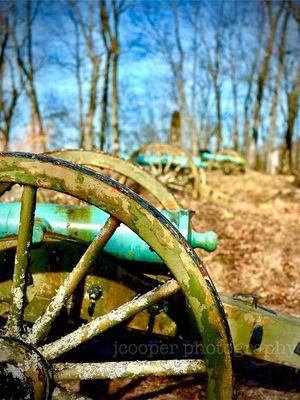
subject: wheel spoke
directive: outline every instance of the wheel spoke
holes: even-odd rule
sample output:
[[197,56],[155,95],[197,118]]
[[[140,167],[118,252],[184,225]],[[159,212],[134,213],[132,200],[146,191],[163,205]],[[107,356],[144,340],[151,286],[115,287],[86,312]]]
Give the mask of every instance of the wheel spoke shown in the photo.
[[24,312],[27,280],[30,258],[30,250],[32,239],[32,234],[36,201],[36,194],[37,188],[32,186],[24,186],[22,196],[22,202],[21,206],[19,230],[17,241],[17,244],[13,277],[11,289],[11,298],[10,311],[6,327],[7,333],[13,336],[19,336],[22,332],[23,316]]
[[90,339],[119,324],[132,317],[138,313],[146,309],[150,306],[174,294],[180,289],[180,287],[176,280],[172,279],[156,288],[140,296],[135,298],[103,316],[98,317],[69,334],[49,344],[45,345],[39,349],[44,356],[49,360],[53,359],[85,342]]
[[160,175],[159,170],[155,164],[153,163],[148,164],[150,165],[150,171],[152,175],[156,176],[156,177]]
[[179,172],[183,169],[183,166],[180,164],[179,164],[174,168],[173,172],[174,170],[174,175],[177,176],[178,176]]
[[163,172],[163,165],[161,157],[159,159],[158,168],[159,174],[160,176]]
[[79,380],[113,379],[131,377],[139,377],[151,375],[159,376],[192,374],[201,373],[205,373],[206,370],[205,365],[203,360],[191,359],[177,359],[173,360],[162,360],[140,361],[105,362],[101,363],[62,363],[54,364],[54,378],[56,381]]
[[167,161],[167,163],[165,167],[164,172],[166,174],[168,173],[171,167],[172,163],[172,159],[170,156]]
[[75,289],[90,267],[99,253],[106,244],[120,224],[119,220],[114,217],[110,217],[106,222],[95,239],[89,246],[84,254],[76,266],[72,271],[58,290],[56,294],[48,306],[45,312],[35,323],[29,336],[29,341],[32,345],[36,345],[47,335],[51,328],[51,325],[60,312],[62,308],[66,303]]
[[168,188],[173,189],[171,190],[183,191],[185,190],[184,186],[182,186],[179,184],[172,183],[168,183]]

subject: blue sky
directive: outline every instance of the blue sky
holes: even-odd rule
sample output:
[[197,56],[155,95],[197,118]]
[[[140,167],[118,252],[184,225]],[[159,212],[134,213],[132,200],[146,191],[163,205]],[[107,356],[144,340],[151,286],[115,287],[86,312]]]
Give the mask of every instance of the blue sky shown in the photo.
[[[174,44],[174,21],[171,9],[162,1],[131,1],[126,13],[121,17],[120,33],[121,41],[121,53],[119,69],[120,107],[120,126],[123,149],[144,144],[148,139],[142,131],[151,125],[155,131],[157,139],[165,141],[171,113],[178,107],[172,95],[172,78],[170,67],[161,53],[156,47],[154,38],[157,32],[147,33],[147,14],[156,21],[158,33],[167,31],[170,44]],[[34,61],[37,68],[36,86],[43,116],[46,122],[57,125],[57,130],[62,132],[51,145],[55,147],[73,147],[78,145],[79,133],[72,125],[78,118],[78,106],[76,80],[71,67],[74,62],[72,55],[74,47],[74,31],[72,23],[67,14],[64,0],[41,2],[33,27]],[[188,100],[191,89],[191,75],[192,63],[189,54],[191,48],[192,32],[191,25],[186,16],[183,6],[188,6],[192,13],[194,5],[192,1],[181,2],[177,2],[180,21],[180,34],[183,47],[186,54],[185,70],[186,92]],[[222,106],[224,138],[224,146],[230,146],[231,140],[233,106],[231,84],[224,61],[224,75],[222,79]],[[257,13],[258,1],[243,2],[241,6],[247,8],[248,16],[242,30],[244,44],[249,50],[249,63],[252,50],[263,44],[257,42]],[[19,111],[14,126],[13,136],[17,139],[26,132],[26,120],[29,121],[30,107],[24,96],[19,103]],[[201,9],[206,37],[209,43],[213,42],[214,13],[209,14],[204,5]],[[238,93],[240,116],[240,128],[242,129],[242,115],[245,86],[241,78],[238,83]],[[238,40],[234,38],[233,45],[236,49],[236,61],[240,66],[240,73],[248,67],[247,59],[241,59]],[[198,69],[199,84],[197,91],[204,85],[211,85],[210,79],[202,68]],[[86,62],[83,74],[85,84],[83,89],[88,91],[89,63],[83,46],[82,55]],[[70,121],[61,121],[57,118],[48,118],[60,111],[67,111]],[[263,107],[263,123],[268,126],[269,101]],[[237,3],[233,1],[227,3],[227,11],[230,18]],[[213,95],[211,97],[209,111],[213,122],[215,118]],[[98,109],[94,122],[96,133],[99,128],[100,115]],[[86,12],[86,2],[80,2],[82,13]],[[206,2],[211,7],[218,9],[218,3]],[[271,69],[276,70],[276,58],[271,62]],[[17,7],[24,7],[24,1],[19,1]],[[101,79],[100,77],[99,93],[101,97]],[[291,28],[291,39],[295,33]],[[204,57],[203,48],[199,54]],[[101,55],[104,50],[99,46]],[[20,33],[23,26],[19,25]],[[229,39],[224,40],[225,46]]]

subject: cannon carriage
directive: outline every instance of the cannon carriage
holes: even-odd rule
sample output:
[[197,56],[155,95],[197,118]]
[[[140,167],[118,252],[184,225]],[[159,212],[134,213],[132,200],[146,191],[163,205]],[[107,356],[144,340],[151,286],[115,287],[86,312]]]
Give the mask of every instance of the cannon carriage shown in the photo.
[[148,169],[161,182],[172,192],[178,193],[187,192],[192,193],[194,199],[196,199],[204,193],[211,191],[206,184],[206,175],[205,170],[211,171],[220,170],[227,175],[241,173],[245,173],[246,169],[246,165],[245,161],[236,151],[230,150],[226,150],[215,153],[206,150],[200,151],[198,156],[193,156],[188,152],[177,146],[165,143],[152,143],[143,146],[130,155],[124,153],[123,157],[127,159],[129,158],[137,164],[141,165]]
[[[84,398],[78,394],[70,394],[61,386],[68,380],[110,379],[128,376],[206,374],[208,399],[234,399],[234,382],[233,361],[236,353],[296,368],[300,367],[299,343],[300,325],[298,320],[282,316],[243,299],[218,294],[205,268],[192,248],[197,246],[212,252],[216,245],[216,236],[212,233],[197,233],[192,230],[190,212],[173,205],[174,209],[160,212],[127,187],[102,174],[70,162],[70,159],[84,165],[92,165],[88,159],[74,160],[66,151],[65,157],[59,153],[54,154],[57,158],[40,155],[9,153],[0,155],[0,191],[7,191],[13,185],[22,185],[22,197],[19,203],[2,203],[0,210],[0,254],[1,276],[0,290],[2,329],[0,342],[1,352],[1,376],[16,396],[22,392],[34,399],[69,398]],[[111,332],[117,336],[125,330],[139,336],[145,334],[185,341],[201,342],[201,354],[188,357],[166,354],[163,361],[151,357],[140,361],[141,354],[127,360],[103,356],[93,341],[106,342]],[[40,204],[36,202],[37,192],[43,189],[70,195],[87,204],[78,206],[62,204]],[[289,346],[292,351],[281,351]]]
[[229,175],[237,173],[245,173],[246,169],[246,162],[237,151],[231,150],[225,150],[214,153],[206,150],[200,152],[200,158],[207,168],[211,170],[216,170],[221,169],[224,174]]

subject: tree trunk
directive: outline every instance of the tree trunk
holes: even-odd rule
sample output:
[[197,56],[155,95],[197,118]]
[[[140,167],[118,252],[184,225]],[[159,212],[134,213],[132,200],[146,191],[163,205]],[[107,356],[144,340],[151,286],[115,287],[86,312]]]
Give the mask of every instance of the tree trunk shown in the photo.
[[194,117],[189,114],[188,119],[188,123],[190,134],[191,150],[191,154],[194,156],[196,156],[199,148],[199,145],[197,137],[196,126]]
[[170,132],[169,143],[172,145],[180,146],[181,144],[181,115],[179,111],[174,111],[172,115],[170,127]]
[[6,128],[5,128],[1,130],[1,144],[2,151],[7,152],[9,148],[9,133]]
[[259,52],[257,52],[254,62],[253,62],[250,74],[247,80],[248,86],[247,92],[244,103],[244,152],[247,159],[247,162],[249,162],[248,155],[249,157],[249,151],[248,153],[250,142],[250,129],[249,112],[249,108],[252,91],[254,78],[257,62],[259,56]]
[[96,54],[93,58],[93,67],[91,83],[90,91],[90,95],[89,108],[85,120],[83,124],[83,138],[82,145],[85,150],[94,150],[94,133],[93,124],[94,118],[97,102],[97,89],[99,74],[100,62],[100,58]]
[[83,131],[83,101],[82,88],[81,67],[80,46],[80,38],[79,25],[76,19],[74,17],[75,37],[75,73],[77,86],[78,96],[79,118],[80,143],[80,147],[82,148],[83,146],[83,136],[84,138]]
[[119,56],[118,49],[118,45],[117,41],[113,47],[113,52],[112,75],[112,123],[113,145],[113,150],[115,154],[119,154],[120,149],[119,132],[118,112],[119,108],[118,87],[118,60]]
[[286,32],[289,18],[290,14],[290,7],[286,11],[285,16],[282,27],[281,34],[281,38],[279,47],[278,68],[275,85],[272,105],[270,113],[270,120],[271,118],[270,126],[269,139],[267,153],[267,172],[270,173],[272,169],[271,161],[272,157],[271,156],[275,142],[276,132],[277,113],[279,93],[281,88],[284,66],[285,45],[286,41]]
[[234,150],[238,151],[239,147],[238,139],[239,137],[238,124],[238,115],[237,96],[237,86],[236,81],[234,76],[233,79],[233,84],[232,82],[233,87],[232,88],[233,92],[233,96],[234,114],[233,135],[233,144]]
[[[14,67],[12,63],[6,62],[6,58],[7,54],[9,37],[12,35],[12,31],[14,27],[9,23],[10,19],[8,15],[0,13],[0,18],[1,39],[0,48],[0,133],[1,135],[0,140],[2,144],[1,147],[3,151],[8,151],[9,146],[9,142],[11,123],[17,102],[20,93],[20,89],[17,89],[15,85],[14,79],[10,79],[10,83],[7,83],[6,75],[4,73],[4,68],[5,64],[10,66],[12,77],[14,74]],[[9,100],[5,97],[4,93],[8,90],[8,86],[10,89],[10,96]],[[5,91],[3,90],[5,86]]]
[[108,103],[109,81],[110,66],[111,60],[111,50],[107,48],[106,60],[104,74],[103,93],[101,103],[101,117],[100,138],[100,150],[104,150],[105,139],[106,135],[105,136],[107,124],[107,111]]
[[221,108],[221,104],[220,91],[215,77],[213,84],[215,92],[216,109],[217,119],[216,129],[217,143],[217,151],[220,151],[222,146],[222,123]]
[[32,109],[32,118],[34,125],[34,132],[35,138],[34,136],[35,146],[35,151],[40,152],[46,152],[46,137],[44,131],[43,124],[39,108],[36,91],[34,86],[33,77],[30,77],[29,81],[30,89],[30,93],[29,95],[31,103]]
[[269,21],[270,25],[269,34],[265,51],[265,54],[261,70],[258,79],[257,92],[256,97],[256,101],[254,110],[253,123],[253,131],[252,136],[254,140],[256,151],[257,154],[258,137],[260,121],[260,112],[261,108],[265,84],[268,74],[270,58],[273,50],[274,41],[278,23],[280,16],[284,8],[285,4],[284,2],[281,3],[275,16],[273,16],[272,11],[273,4],[266,2],[266,5],[268,9],[269,17]]
[[299,103],[300,81],[300,68],[298,67],[296,79],[295,80],[291,90],[288,95],[288,117],[286,135],[286,146],[288,157],[288,161],[289,171],[291,174],[293,170],[292,155],[293,137],[295,121],[296,119],[299,107]]
[[37,126],[38,130],[37,135],[35,139],[39,142],[39,146],[38,150],[42,152],[46,152],[46,138],[44,132],[43,124],[38,102],[34,79],[34,72],[32,52],[32,34],[31,11],[31,0],[27,0],[26,7],[26,21],[27,43],[28,69],[27,75],[30,91],[29,95],[31,103],[33,118]]

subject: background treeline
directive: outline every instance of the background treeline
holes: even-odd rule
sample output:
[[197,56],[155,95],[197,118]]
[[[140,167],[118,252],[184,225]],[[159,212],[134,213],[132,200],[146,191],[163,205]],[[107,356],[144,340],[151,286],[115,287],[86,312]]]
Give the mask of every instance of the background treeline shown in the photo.
[[297,1],[246,1],[106,0],[61,0],[57,1],[37,0],[5,1],[0,3],[0,148],[44,151],[59,147],[75,147],[94,148],[117,152],[132,151],[141,145],[153,141],[168,141],[171,116],[176,109],[180,144],[195,154],[202,148],[217,150],[232,148],[243,153],[252,165],[268,168],[268,162],[275,148],[279,148],[284,168],[289,171],[299,168],[300,150],[299,142],[300,36],[300,7]]

